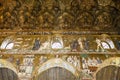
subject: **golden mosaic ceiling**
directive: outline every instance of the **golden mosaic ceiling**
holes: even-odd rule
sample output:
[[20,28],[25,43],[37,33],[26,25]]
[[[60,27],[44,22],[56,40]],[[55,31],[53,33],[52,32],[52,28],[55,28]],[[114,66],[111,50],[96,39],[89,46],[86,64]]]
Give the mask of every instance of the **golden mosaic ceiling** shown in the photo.
[[76,30],[80,31],[84,30],[85,31],[103,31],[107,32],[111,31],[120,32],[120,1],[118,0],[1,0],[0,3],[1,3],[0,6],[0,28],[1,30],[5,29],[14,30],[53,30],[69,30],[76,31]]

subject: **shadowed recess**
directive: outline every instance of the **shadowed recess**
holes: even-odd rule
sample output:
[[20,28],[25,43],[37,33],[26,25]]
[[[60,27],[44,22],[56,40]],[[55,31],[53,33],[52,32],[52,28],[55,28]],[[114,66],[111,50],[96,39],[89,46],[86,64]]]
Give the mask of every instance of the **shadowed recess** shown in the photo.
[[18,77],[16,73],[11,70],[7,68],[0,68],[0,80],[18,80]]
[[99,71],[98,72],[96,75],[96,80],[120,80],[120,75],[119,77],[120,73],[120,67],[112,65],[108,66],[107,66],[103,68]]

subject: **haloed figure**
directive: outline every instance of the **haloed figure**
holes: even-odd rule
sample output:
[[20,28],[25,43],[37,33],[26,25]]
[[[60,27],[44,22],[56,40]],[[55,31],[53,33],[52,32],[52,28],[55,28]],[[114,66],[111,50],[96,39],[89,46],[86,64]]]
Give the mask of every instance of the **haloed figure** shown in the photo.
[[40,47],[40,41],[38,37],[37,39],[35,39],[34,45],[32,50],[38,50]]

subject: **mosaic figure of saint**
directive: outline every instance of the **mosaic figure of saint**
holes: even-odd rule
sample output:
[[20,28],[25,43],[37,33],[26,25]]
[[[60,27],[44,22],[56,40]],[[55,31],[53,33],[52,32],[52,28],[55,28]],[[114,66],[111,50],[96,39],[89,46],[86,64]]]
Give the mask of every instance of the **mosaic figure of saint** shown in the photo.
[[103,46],[102,48],[101,40],[97,38],[96,37],[97,49],[96,51],[100,51],[100,48],[103,52],[104,50]]
[[32,50],[38,50],[40,47],[40,41],[38,37],[37,39],[35,39],[34,45]]
[[81,38],[79,38],[78,41],[79,47],[80,45],[80,50],[82,51],[84,49],[83,44],[83,42]]
[[82,67],[83,69],[87,69],[88,68],[88,64],[85,58],[83,56],[82,58]]
[[18,69],[19,70],[20,63],[20,59],[16,59],[17,70]]
[[71,51],[77,51],[78,45],[79,45],[77,40],[76,40],[72,42],[71,47]]
[[89,50],[89,40],[85,38],[83,40],[84,45],[84,49],[87,50]]

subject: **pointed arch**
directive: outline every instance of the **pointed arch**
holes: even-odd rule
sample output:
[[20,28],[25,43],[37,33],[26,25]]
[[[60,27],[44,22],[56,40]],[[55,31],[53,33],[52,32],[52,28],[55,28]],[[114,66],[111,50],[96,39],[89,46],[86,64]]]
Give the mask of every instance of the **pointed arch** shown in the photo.
[[[78,76],[77,69],[73,65],[69,64],[69,63],[59,58],[54,58],[54,59],[51,59],[39,66],[33,73],[35,73],[35,74],[32,75],[36,75],[36,76],[39,75],[41,73],[51,68],[54,68],[54,67],[60,67],[65,69],[71,72],[72,74],[77,77]],[[36,70],[38,70],[36,71]],[[37,73],[36,73],[37,72]]]
[[116,71],[116,68],[120,68],[120,57],[113,57],[108,59],[107,59],[101,64],[97,70],[94,75],[94,80],[96,80],[97,75],[100,71],[101,73],[101,70],[106,69],[104,68],[109,69],[115,68]]
[[3,59],[0,59],[0,68],[7,68],[13,71],[17,74],[17,70],[13,64]]

